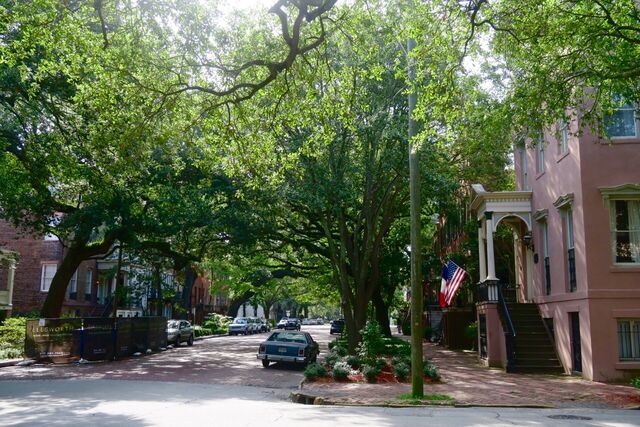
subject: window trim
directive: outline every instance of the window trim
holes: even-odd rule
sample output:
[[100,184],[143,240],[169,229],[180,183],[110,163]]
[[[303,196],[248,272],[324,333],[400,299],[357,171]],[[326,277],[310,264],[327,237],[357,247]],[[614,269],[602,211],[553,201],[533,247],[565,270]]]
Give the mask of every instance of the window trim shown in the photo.
[[[633,339],[634,335],[634,331],[636,331],[636,334],[640,334],[640,319],[632,318],[621,318],[616,321],[618,344],[618,362],[640,362],[640,342],[635,342]],[[620,337],[620,324],[624,322],[625,323],[629,323],[629,330],[631,337],[631,358],[623,358],[620,352],[620,343],[621,345]]]
[[[639,103],[626,102],[618,107],[613,108],[610,114],[605,114],[602,118],[603,132],[606,137],[607,138],[613,141],[627,140],[636,139],[640,138],[640,118],[637,112],[640,107]],[[634,124],[634,135],[610,136],[607,132],[607,117],[613,116],[616,112],[623,111],[627,111],[630,110],[633,112]]]
[[640,262],[617,262],[616,250],[615,210],[614,203],[617,201],[640,201],[640,183],[626,183],[617,186],[607,187],[600,187],[599,189],[603,198],[603,203],[609,214],[609,221],[610,259],[613,267],[620,268],[636,268],[640,267]]
[[[57,262],[43,262],[41,265],[41,278],[40,291],[43,292],[49,292],[49,291],[53,278],[57,272],[58,264]],[[55,268],[53,275],[50,280],[45,290],[45,280],[46,268],[49,266],[54,266]]]
[[563,156],[569,153],[569,123],[562,119],[558,120],[558,129],[559,133],[558,140],[558,152],[559,156]]

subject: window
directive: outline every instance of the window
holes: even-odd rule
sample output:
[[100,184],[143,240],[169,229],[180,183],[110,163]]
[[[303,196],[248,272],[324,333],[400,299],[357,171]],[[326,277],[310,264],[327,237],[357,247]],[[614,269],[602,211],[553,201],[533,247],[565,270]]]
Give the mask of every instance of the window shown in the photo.
[[92,293],[92,282],[93,284],[92,270],[88,270],[86,271],[85,282],[85,286],[84,290],[85,294],[84,300],[87,301],[91,301]]
[[69,298],[72,299],[77,300],[77,270],[76,270],[73,275],[69,282]]
[[550,270],[550,263],[548,243],[548,226],[546,222],[542,222],[541,225],[542,239],[543,249],[545,280],[545,291],[546,295],[550,295],[551,291]]
[[57,270],[57,263],[47,263],[42,265],[41,284],[41,292],[48,292],[53,278]]
[[640,319],[631,319],[627,320],[619,320],[618,323],[619,358],[620,361],[635,361],[640,360]]
[[544,172],[544,139],[543,134],[541,131],[538,140],[536,144],[536,173],[540,173]]
[[640,263],[640,200],[613,200],[611,203],[611,224],[613,257],[615,263]]
[[558,124],[559,133],[558,148],[560,155],[564,154],[568,152],[568,141],[569,137],[568,124],[564,119],[561,119]]
[[635,113],[636,109],[636,105],[633,103],[625,100],[620,96],[615,96],[613,101],[617,104],[617,108],[614,108],[613,112],[604,116],[604,126],[606,135],[612,138],[626,138],[638,136],[637,122]]
[[567,261],[568,267],[569,287],[569,291],[572,292],[576,291],[576,281],[575,260],[574,237],[573,217],[571,208],[567,208],[565,215],[565,225],[567,244]]

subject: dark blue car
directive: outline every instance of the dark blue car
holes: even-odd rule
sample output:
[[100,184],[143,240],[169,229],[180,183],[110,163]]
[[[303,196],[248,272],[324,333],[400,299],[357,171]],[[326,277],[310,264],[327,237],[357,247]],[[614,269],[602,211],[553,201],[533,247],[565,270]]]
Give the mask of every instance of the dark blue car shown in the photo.
[[311,362],[315,362],[319,353],[319,345],[313,339],[309,333],[297,331],[285,331],[273,332],[267,340],[260,344],[257,356],[257,358],[262,360],[263,367],[268,367],[271,362],[291,362],[305,365]]

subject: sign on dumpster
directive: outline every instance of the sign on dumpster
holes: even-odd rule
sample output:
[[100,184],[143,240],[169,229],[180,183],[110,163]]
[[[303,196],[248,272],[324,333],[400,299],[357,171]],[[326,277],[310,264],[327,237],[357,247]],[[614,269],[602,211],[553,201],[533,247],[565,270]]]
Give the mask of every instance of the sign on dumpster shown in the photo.
[[38,361],[43,361],[55,363],[68,363],[78,359],[80,354],[80,337],[82,324],[82,320],[78,318],[60,319],[57,318],[53,319],[47,319],[27,320],[26,327],[25,353],[26,357],[35,359]]
[[113,359],[114,353],[114,319],[110,318],[85,318],[83,321],[83,331],[81,343],[81,350],[82,358],[90,361],[103,360],[109,360]]

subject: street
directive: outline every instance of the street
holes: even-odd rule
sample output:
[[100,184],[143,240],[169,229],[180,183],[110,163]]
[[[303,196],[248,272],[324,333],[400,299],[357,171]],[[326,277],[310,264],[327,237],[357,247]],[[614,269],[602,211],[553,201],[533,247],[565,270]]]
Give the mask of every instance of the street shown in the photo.
[[[0,368],[0,421],[5,426],[74,425],[118,426],[125,425],[156,426],[198,423],[221,426],[311,426],[316,427],[342,425],[385,426],[447,425],[466,426],[497,426],[533,424],[559,426],[612,426],[623,427],[640,425],[638,411],[610,410],[578,408],[550,410],[518,408],[458,408],[434,407],[398,408],[301,405],[290,402],[289,397],[303,378],[302,368],[277,363],[265,370],[255,356],[258,344],[269,335],[225,336],[196,341],[193,347],[185,346],[159,353],[120,361],[82,365],[14,367]],[[326,355],[329,325],[319,326],[303,326],[321,345],[321,353]]]
[[[623,427],[640,425],[637,411],[582,409],[549,410],[518,408],[435,408],[431,407],[399,408],[317,406],[294,404],[282,399],[277,391],[261,387],[140,381],[78,380],[45,380],[0,382],[0,418],[2,426],[55,426],[78,425],[105,426],[174,426],[192,424],[223,426],[335,427],[339,425],[412,427],[424,425],[435,426],[502,426],[525,425],[556,426],[610,426]],[[567,416],[582,417],[574,420],[561,419]]]
[[[285,390],[287,394],[297,388],[303,377],[303,367],[275,363],[265,370],[256,356],[259,344],[268,337],[269,332],[246,336],[222,336],[196,341],[192,347],[182,346],[162,352],[118,361],[87,364],[55,365],[40,365],[28,367],[9,367],[0,369],[0,380],[15,379],[44,379],[71,378],[184,382],[196,384],[228,384],[265,387]],[[320,345],[321,357],[328,351],[327,344],[330,340],[329,325],[303,325],[303,330],[308,331]]]

